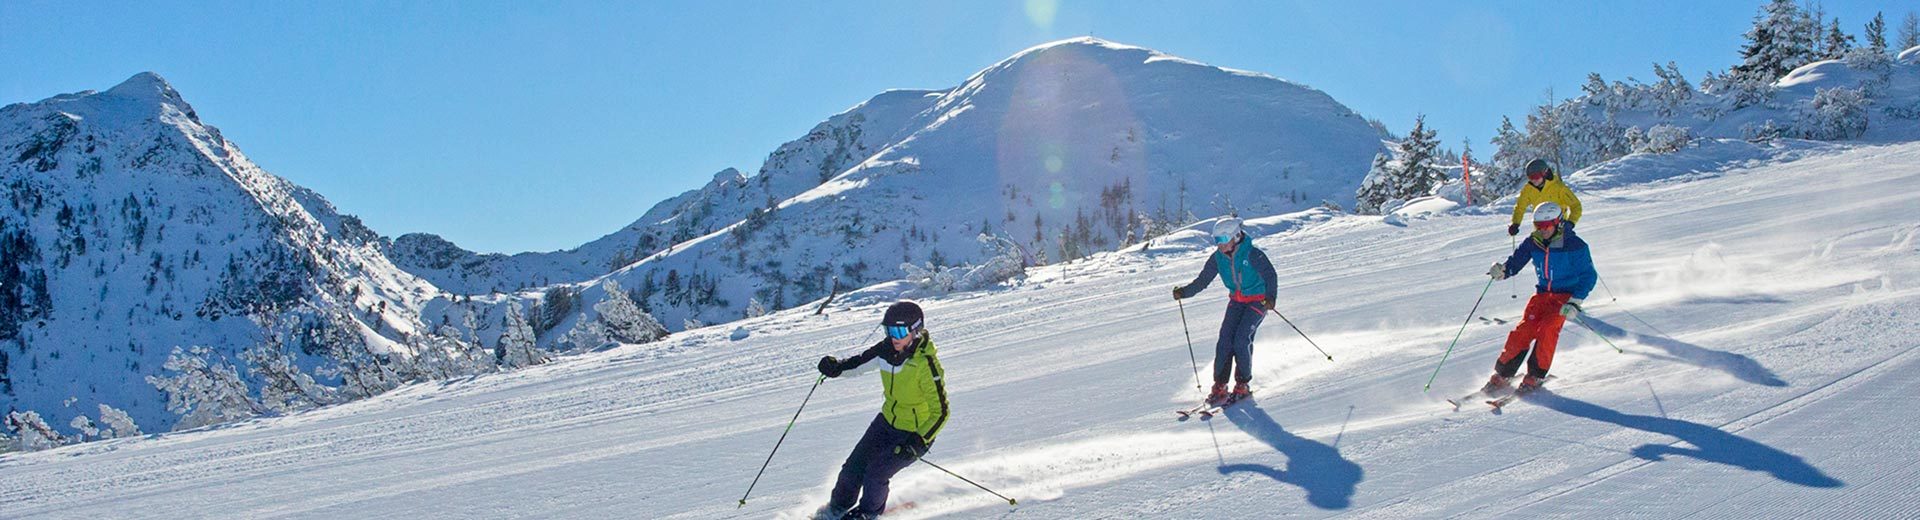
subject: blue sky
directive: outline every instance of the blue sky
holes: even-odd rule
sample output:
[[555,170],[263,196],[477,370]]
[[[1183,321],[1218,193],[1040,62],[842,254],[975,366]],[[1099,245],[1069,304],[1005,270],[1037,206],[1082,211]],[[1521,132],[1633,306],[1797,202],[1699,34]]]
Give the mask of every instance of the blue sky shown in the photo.
[[[200,114],[266,169],[317,191],[387,236],[420,231],[438,233],[471,250],[494,252],[565,249],[618,229],[664,198],[698,187],[724,167],[755,173],[766,154],[824,119],[888,88],[946,88],[1025,47],[1089,34],[1217,65],[1263,72],[1321,89],[1352,108],[1403,133],[1421,112],[1451,148],[1470,136],[1481,154],[1502,115],[1518,116],[1553,92],[1572,95],[1590,71],[1612,79],[1651,78],[1651,63],[1676,60],[1690,79],[1729,66],[1761,1],[1234,2],[906,1],[496,2],[51,2],[6,0],[0,6],[0,103],[35,101],[63,92],[108,88],[141,70],[166,76]],[[1876,10],[1886,10],[1890,34],[1910,8],[1898,2],[1828,1],[1824,9],[1855,35]]]

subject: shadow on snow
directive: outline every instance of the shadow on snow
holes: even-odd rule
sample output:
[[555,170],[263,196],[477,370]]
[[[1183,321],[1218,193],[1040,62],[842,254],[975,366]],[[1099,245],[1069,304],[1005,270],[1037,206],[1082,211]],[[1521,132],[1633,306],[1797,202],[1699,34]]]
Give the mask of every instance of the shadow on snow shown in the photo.
[[1643,344],[1660,348],[1679,361],[1701,367],[1722,371],[1749,383],[1775,387],[1785,387],[1787,383],[1770,370],[1753,359],[1744,355],[1714,350],[1662,336],[1631,332],[1589,315],[1582,318],[1584,323],[1595,332],[1607,337],[1628,339]]
[[1827,475],[1801,458],[1772,447],[1707,425],[1681,420],[1653,416],[1626,414],[1591,403],[1555,394],[1548,390],[1541,390],[1528,397],[1529,401],[1561,413],[1652,433],[1671,436],[1694,447],[1684,448],[1671,444],[1645,444],[1630,450],[1634,456],[1651,461],[1662,461],[1666,455],[1678,455],[1770,474],[1779,480],[1808,487],[1830,488],[1842,486],[1842,482]]
[[1363,478],[1364,472],[1360,466],[1344,458],[1334,447],[1288,433],[1254,402],[1248,401],[1226,408],[1224,414],[1229,421],[1251,436],[1273,447],[1287,458],[1286,469],[1280,469],[1261,464],[1229,464],[1220,466],[1218,470],[1223,475],[1238,472],[1251,472],[1265,475],[1277,481],[1298,486],[1306,490],[1309,504],[1324,509],[1344,509],[1349,507],[1357,485]]

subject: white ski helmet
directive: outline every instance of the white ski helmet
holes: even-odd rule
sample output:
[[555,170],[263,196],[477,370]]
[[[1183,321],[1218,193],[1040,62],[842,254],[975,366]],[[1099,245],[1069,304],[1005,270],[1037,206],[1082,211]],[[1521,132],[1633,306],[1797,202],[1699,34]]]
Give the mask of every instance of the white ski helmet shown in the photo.
[[1224,244],[1230,242],[1241,233],[1242,227],[1242,223],[1241,219],[1233,217],[1226,217],[1216,222],[1213,228],[1212,233],[1215,244]]
[[1543,202],[1536,206],[1533,212],[1532,221],[1536,223],[1555,221],[1559,220],[1562,216],[1562,208],[1555,202],[1548,201]]

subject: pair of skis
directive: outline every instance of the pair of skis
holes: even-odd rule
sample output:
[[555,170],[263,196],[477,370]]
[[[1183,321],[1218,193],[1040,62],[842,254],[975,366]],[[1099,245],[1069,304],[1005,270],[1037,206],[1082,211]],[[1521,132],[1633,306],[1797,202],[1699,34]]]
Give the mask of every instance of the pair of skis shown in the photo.
[[[1456,399],[1447,399],[1448,403],[1454,407],[1454,411],[1458,411],[1465,403],[1478,399],[1483,399],[1486,404],[1497,410],[1501,409],[1506,405],[1525,396],[1539,387],[1528,387],[1522,386],[1517,388],[1503,388],[1491,393],[1484,391],[1478,391]],[[1550,375],[1541,381],[1542,387],[1546,381],[1554,380],[1556,376]]]
[[1226,408],[1242,400],[1251,399],[1250,393],[1246,398],[1234,397],[1230,395],[1226,400],[1220,403],[1203,403],[1196,407],[1187,409],[1175,410],[1179,420],[1184,421],[1196,415],[1204,420],[1220,413]]

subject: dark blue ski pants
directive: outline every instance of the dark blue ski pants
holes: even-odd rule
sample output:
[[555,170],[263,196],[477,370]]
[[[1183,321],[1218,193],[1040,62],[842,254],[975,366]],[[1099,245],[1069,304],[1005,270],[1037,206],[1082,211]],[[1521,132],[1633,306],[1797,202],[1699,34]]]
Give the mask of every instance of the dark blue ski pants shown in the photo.
[[[883,415],[877,414],[844,463],[830,497],[829,504],[837,510],[854,510],[877,516],[884,511],[891,477],[915,461],[918,457],[904,449],[896,451],[896,447],[911,445],[915,433],[900,430],[887,423]],[[853,507],[857,497],[858,507]]]
[[1216,346],[1214,362],[1214,383],[1221,385],[1227,384],[1230,373],[1235,382],[1244,383],[1251,381],[1251,355],[1254,336],[1265,315],[1265,309],[1256,303],[1229,302],[1225,314]]

